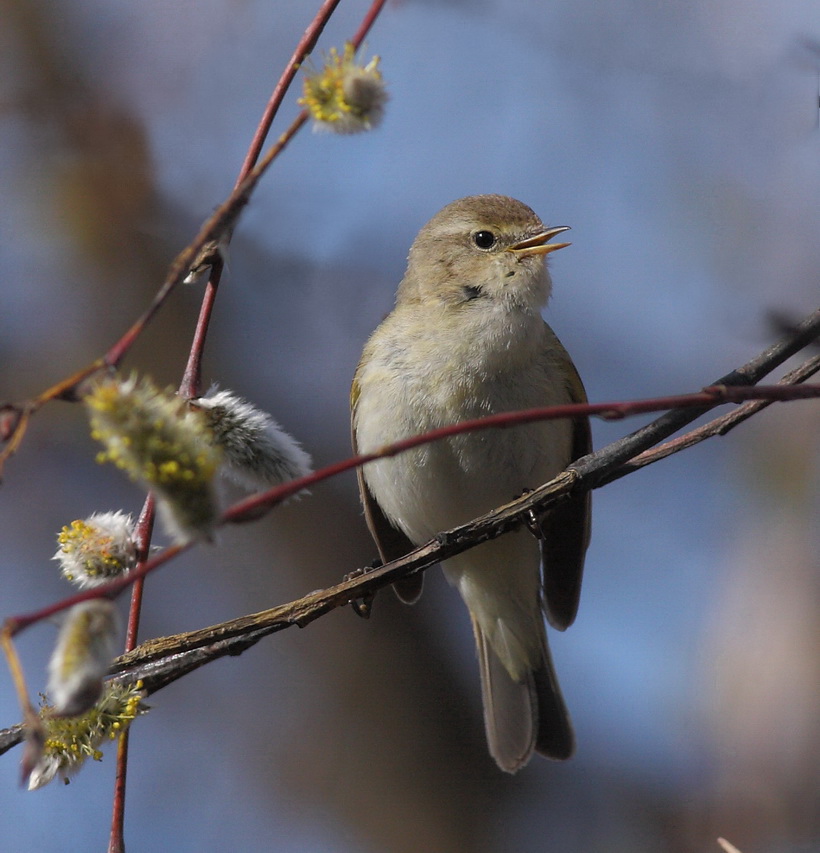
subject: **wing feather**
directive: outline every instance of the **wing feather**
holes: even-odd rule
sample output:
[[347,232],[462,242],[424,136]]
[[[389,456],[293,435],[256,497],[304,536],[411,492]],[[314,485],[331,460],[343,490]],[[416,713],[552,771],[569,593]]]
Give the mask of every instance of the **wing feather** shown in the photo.
[[[563,631],[574,622],[579,603],[585,555],[590,540],[591,492],[571,496],[554,507],[539,519],[541,535],[542,578],[545,614],[553,627]],[[587,416],[574,420],[570,463],[592,451],[590,423]],[[587,398],[581,378],[566,351],[556,337],[555,341],[560,349],[567,376],[567,388],[571,402],[586,402]]]
[[[361,502],[363,506],[367,526],[377,546],[382,563],[386,563],[405,555],[415,548],[411,540],[388,520],[368,487],[361,467],[356,470]],[[423,590],[423,574],[419,573],[400,580],[392,585],[401,602],[412,604],[418,600]],[[351,435],[354,454],[358,453],[355,425],[356,406],[358,401],[359,391],[357,380],[354,378],[351,394]]]

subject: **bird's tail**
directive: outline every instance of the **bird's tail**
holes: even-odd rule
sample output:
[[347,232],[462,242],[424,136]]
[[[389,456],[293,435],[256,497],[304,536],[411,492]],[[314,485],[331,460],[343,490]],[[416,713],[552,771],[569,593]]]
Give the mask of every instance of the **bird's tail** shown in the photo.
[[527,670],[519,680],[513,679],[491,646],[477,622],[473,619],[480,669],[485,725],[489,750],[499,767],[506,772],[515,773],[528,762],[534,751],[554,760],[564,760],[572,755],[575,745],[573,730],[554,670],[545,635],[542,647],[542,658],[537,668]]

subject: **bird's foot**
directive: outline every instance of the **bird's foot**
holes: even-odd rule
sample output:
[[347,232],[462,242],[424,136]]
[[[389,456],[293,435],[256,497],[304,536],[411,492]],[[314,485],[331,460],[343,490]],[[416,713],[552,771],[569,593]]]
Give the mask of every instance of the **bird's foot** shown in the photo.
[[[375,592],[369,592],[359,598],[350,600],[349,603],[355,614],[361,618],[368,619],[371,613],[375,596]],[[343,582],[350,581],[363,576],[382,565],[382,561],[377,559],[368,567],[357,569],[343,576]]]
[[[524,523],[535,538],[541,540],[543,536],[540,524],[537,516],[534,510],[530,509],[525,512],[522,518]],[[516,499],[524,496],[532,492],[534,489],[526,488],[518,495],[516,495]]]

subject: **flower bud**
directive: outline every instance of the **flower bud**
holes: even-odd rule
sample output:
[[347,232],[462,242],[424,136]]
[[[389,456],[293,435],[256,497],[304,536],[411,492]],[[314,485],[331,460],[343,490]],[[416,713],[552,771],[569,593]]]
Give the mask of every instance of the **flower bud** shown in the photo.
[[28,789],[33,790],[42,787],[59,775],[65,781],[79,769],[89,757],[97,761],[102,759],[101,745],[125,732],[131,723],[137,716],[147,712],[147,708],[140,703],[144,694],[142,681],[138,681],[134,684],[110,683],[104,687],[102,696],[95,706],[80,716],[72,717],[54,716],[54,709],[45,703],[40,711],[41,726],[36,734],[39,742],[30,750],[30,756],[35,759],[28,776]]
[[311,470],[311,458],[291,436],[268,414],[228,391],[219,391],[215,386],[204,396],[192,402],[193,406],[200,408],[213,434],[214,441],[222,451],[222,472],[240,485],[252,491],[267,489],[308,474]]
[[356,63],[355,50],[351,44],[347,44],[341,56],[335,48],[331,50],[323,68],[306,76],[304,83],[304,93],[299,102],[307,108],[314,121],[314,129],[343,134],[357,133],[375,128],[381,121],[388,97],[382,76],[378,68],[379,58],[375,57],[365,66]]
[[84,520],[76,520],[63,527],[58,537],[59,548],[53,558],[59,563],[63,577],[83,589],[101,585],[131,570],[136,562],[135,526],[131,516],[118,511],[93,514]]
[[98,457],[99,461],[111,461],[156,494],[159,512],[169,533],[176,542],[183,543],[196,538],[209,538],[217,517],[212,484],[220,456],[203,416],[170,390],[160,391],[149,380],[133,377],[125,381],[109,378],[95,385],[84,401],[90,413],[92,436],[104,444],[105,449]]
[[106,599],[93,599],[76,605],[67,612],[49,663],[48,693],[53,704],[53,714],[61,716],[73,716],[84,712],[93,706],[101,695],[102,681],[115,655],[115,644],[118,627],[118,619],[113,603]]

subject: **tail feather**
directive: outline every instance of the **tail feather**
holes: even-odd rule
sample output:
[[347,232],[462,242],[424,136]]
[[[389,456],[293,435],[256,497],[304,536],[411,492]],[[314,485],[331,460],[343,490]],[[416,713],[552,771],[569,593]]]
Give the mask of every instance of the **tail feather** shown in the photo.
[[568,760],[575,752],[575,738],[571,720],[560,690],[548,647],[544,645],[544,664],[532,674],[536,694],[538,698],[538,730],[536,738],[535,750],[542,756],[556,760]]
[[489,644],[486,637],[474,619],[473,621],[480,667],[485,726],[490,753],[500,768],[507,773],[515,773],[527,763],[535,750],[547,757],[559,760],[570,758],[574,750],[574,736],[568,713],[563,701],[547,647],[545,642],[542,664],[538,669],[526,671],[521,680],[513,679]]

